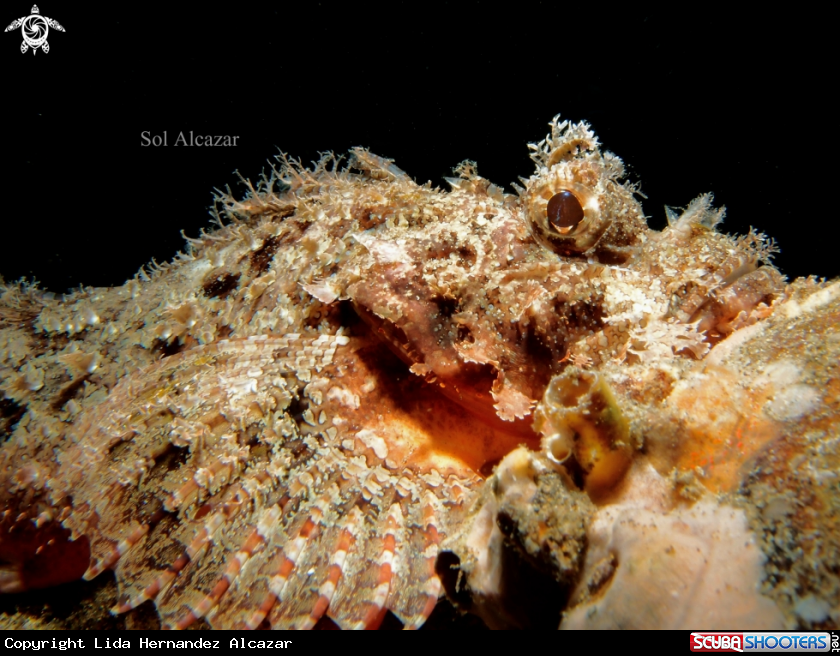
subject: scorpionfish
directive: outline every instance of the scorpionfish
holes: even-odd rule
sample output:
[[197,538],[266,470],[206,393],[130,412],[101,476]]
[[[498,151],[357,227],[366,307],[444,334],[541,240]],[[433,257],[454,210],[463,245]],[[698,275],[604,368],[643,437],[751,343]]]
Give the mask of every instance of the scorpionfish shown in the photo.
[[[329,154],[309,168],[280,155],[279,164],[241,199],[222,193],[216,198],[216,228],[193,238],[171,263],[144,268],[121,288],[84,288],[58,298],[23,283],[5,286],[0,301],[0,384],[5,436],[0,452],[0,591],[12,592],[114,571],[120,595],[113,611],[121,614],[151,599],[165,627],[184,628],[201,618],[216,628],[310,628],[327,616],[343,628],[375,628],[389,610],[409,628],[422,625],[442,594],[435,562],[445,540],[467,516],[495,464],[516,447],[541,448],[534,412],[554,378],[572,370],[585,378],[600,368],[663,360],[692,363],[737,329],[760,320],[785,290],[784,279],[769,262],[774,246],[757,232],[733,239],[714,229],[724,215],[703,195],[680,213],[668,210],[669,227],[651,231],[619,157],[603,150],[588,124],[557,119],[546,139],[529,147],[537,170],[511,194],[479,176],[474,162],[459,164],[447,192],[415,182],[392,162],[357,147],[346,162]],[[551,454],[573,467],[579,486],[597,500],[621,478],[639,441],[630,429],[613,436],[581,429],[572,438],[589,440],[586,448],[569,449],[567,434],[552,435]]]

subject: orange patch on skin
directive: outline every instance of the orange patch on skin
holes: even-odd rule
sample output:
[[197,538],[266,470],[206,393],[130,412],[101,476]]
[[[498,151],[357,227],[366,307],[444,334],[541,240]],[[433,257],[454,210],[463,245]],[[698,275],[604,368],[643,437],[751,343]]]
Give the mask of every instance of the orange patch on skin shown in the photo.
[[[412,465],[423,471],[437,470],[444,475],[449,472],[463,474],[466,468],[477,474],[485,463],[496,461],[522,443],[536,450],[539,446],[538,436],[529,429],[523,430],[523,422],[503,422],[496,417],[489,394],[486,421],[476,422],[472,412],[449,398],[421,377],[410,372],[405,364],[386,350],[363,339],[358,341],[355,356],[347,358],[342,377],[336,381],[349,390],[373,386],[358,409],[338,407],[335,411],[352,426],[350,433],[368,430],[383,439],[388,451],[387,458],[396,463]],[[470,402],[480,395],[470,393]]]
[[[514,430],[506,431],[473,421],[471,413],[422,384],[415,397],[419,405],[425,406],[425,411],[415,413],[396,423],[393,413],[389,418],[392,427],[398,423],[402,424],[412,445],[408,461],[424,468],[440,468],[447,460],[458,461],[477,474],[485,463],[498,460],[520,444],[526,444],[533,449],[538,448],[539,442],[536,435],[526,436]],[[492,406],[488,409],[493,412]]]
[[699,467],[703,473],[699,481],[713,493],[732,491],[739,485],[745,465],[765,446],[780,436],[780,426],[762,413],[762,406],[772,398],[774,388],[770,384],[755,390],[746,390],[738,384],[733,373],[726,369],[708,365],[705,372],[715,383],[686,387],[675,391],[668,400],[668,405],[684,419],[678,455],[674,466],[681,472],[695,471]]

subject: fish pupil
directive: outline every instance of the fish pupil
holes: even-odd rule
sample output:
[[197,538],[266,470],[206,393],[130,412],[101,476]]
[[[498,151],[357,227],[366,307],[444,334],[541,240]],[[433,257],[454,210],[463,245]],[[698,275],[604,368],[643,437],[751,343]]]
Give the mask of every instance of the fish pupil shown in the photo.
[[580,202],[572,192],[565,190],[554,195],[549,201],[546,208],[547,217],[552,226],[562,232],[567,232],[579,224],[584,219],[584,211]]

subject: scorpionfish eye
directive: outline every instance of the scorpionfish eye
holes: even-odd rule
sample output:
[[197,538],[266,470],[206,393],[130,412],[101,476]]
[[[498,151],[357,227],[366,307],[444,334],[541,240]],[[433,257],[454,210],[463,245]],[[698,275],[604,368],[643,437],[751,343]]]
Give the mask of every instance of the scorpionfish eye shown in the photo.
[[601,214],[597,193],[590,187],[562,176],[559,171],[551,171],[548,175],[532,182],[525,194],[525,207],[531,231],[535,238],[545,246],[560,254],[566,255],[581,254],[594,246],[611,223]]
[[611,153],[601,153],[597,139],[587,123],[560,122],[556,116],[551,125],[551,133],[541,142],[529,145],[532,160],[537,164],[536,173],[527,179],[521,178],[526,187],[518,187],[523,217],[535,241],[558,256],[583,259],[604,264],[622,264],[632,257],[647,231],[647,225],[639,203],[634,197],[636,186],[624,181],[624,166],[620,159]]
[[546,212],[549,223],[561,233],[566,234],[576,227],[584,219],[584,211],[580,201],[571,191],[563,190],[558,193],[553,195],[546,206]]

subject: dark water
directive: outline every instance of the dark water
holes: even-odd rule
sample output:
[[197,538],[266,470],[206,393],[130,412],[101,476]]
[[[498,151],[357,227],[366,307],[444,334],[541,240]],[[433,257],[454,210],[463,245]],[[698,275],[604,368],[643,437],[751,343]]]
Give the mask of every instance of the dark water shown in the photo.
[[[299,15],[280,8],[268,11],[169,10],[166,14],[87,13],[89,9],[42,7],[64,25],[66,33],[50,32],[51,52],[21,55],[18,33],[5,34],[2,43],[6,124],[2,154],[5,167],[0,273],[8,280],[33,276],[56,293],[81,284],[99,286],[121,284],[151,258],[166,262],[183,246],[180,229],[193,236],[207,221],[212,189],[229,184],[241,192],[234,170],[255,179],[279,147],[307,163],[326,150],[341,152],[359,144],[393,159],[417,181],[439,184],[463,158],[477,161],[480,174],[502,186],[533,172],[524,143],[542,139],[554,114],[590,121],[606,147],[620,155],[648,198],[643,205],[653,227],[664,226],[663,205],[681,206],[707,190],[730,209],[723,229],[742,234],[752,225],[774,237],[782,249],[776,263],[791,277],[809,274],[832,277],[839,273],[828,225],[831,212],[827,102],[825,44],[813,33],[801,37],[796,18],[737,20],[725,15],[595,14],[536,3],[499,15],[482,5],[405,7],[334,9],[314,7]],[[178,133],[236,137],[237,147],[175,147]],[[143,133],[161,137],[167,132],[167,147],[143,147]],[[374,26],[372,16],[386,16],[388,27]]]

